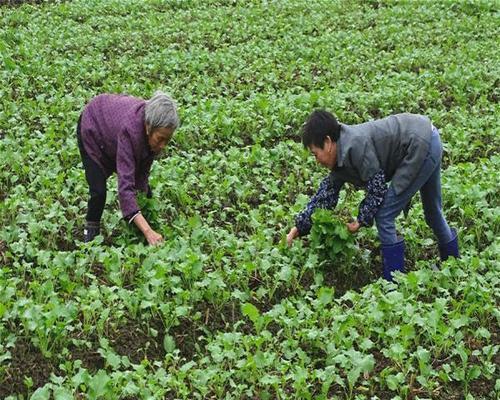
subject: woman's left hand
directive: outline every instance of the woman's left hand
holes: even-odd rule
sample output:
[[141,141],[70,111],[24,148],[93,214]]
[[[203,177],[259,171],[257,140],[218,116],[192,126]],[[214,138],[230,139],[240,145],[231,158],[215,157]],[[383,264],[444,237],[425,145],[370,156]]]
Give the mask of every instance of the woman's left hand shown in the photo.
[[356,233],[359,229],[361,226],[359,222],[358,221],[354,221],[346,224],[348,230],[352,233]]

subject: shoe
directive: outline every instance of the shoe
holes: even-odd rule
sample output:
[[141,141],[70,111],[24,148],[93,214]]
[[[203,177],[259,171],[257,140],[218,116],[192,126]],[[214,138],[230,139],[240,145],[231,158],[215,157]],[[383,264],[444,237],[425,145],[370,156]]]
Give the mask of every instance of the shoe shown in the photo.
[[441,261],[445,261],[451,256],[456,258],[460,257],[459,253],[458,240],[458,235],[456,229],[452,228],[451,230],[452,234],[452,239],[447,243],[443,244],[439,244],[439,252],[441,260]]
[[100,234],[100,224],[99,222],[87,221],[86,225],[84,229],[84,236],[83,240],[85,244],[86,243],[91,242],[94,238]]

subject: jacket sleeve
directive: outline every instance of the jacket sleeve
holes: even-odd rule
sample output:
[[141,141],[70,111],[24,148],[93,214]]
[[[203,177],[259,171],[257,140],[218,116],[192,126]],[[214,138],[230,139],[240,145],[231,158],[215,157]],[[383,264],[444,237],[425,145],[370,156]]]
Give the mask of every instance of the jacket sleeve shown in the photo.
[[321,183],[317,193],[312,197],[304,210],[295,217],[295,226],[297,227],[300,236],[306,235],[310,232],[312,225],[311,217],[315,209],[318,208],[333,209],[337,204],[341,187],[342,187],[343,183],[342,181],[332,180],[330,176],[327,176]]
[[135,189],[136,191],[136,171],[137,167],[135,158],[133,145],[130,137],[127,131],[123,131],[118,137],[116,161],[117,168],[118,188],[119,201],[123,217],[126,218],[135,215],[139,210],[136,198]]
[[387,190],[388,190],[384,171],[382,169],[369,179],[367,186],[367,194],[360,204],[357,220],[363,226],[370,226],[373,224],[373,220],[377,212],[384,200]]

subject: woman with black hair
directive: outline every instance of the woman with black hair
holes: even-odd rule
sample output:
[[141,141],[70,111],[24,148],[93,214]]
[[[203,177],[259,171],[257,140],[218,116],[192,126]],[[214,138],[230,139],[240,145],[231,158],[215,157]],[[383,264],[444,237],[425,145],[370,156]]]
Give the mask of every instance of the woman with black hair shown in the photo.
[[338,201],[339,193],[344,183],[350,183],[366,190],[366,196],[360,204],[357,219],[347,224],[347,228],[353,234],[362,227],[371,226],[375,220],[382,247],[383,277],[392,282],[392,273],[396,271],[404,271],[404,241],[396,235],[395,219],[407,206],[415,193],[420,191],[426,222],[437,237],[441,259],[445,260],[450,256],[459,257],[457,232],[449,227],[442,212],[440,175],[442,147],[438,130],[433,125],[428,117],[409,113],[392,115],[386,118],[356,125],[340,124],[330,112],[319,110],[312,113],[304,126],[302,140],[305,147],[310,149],[316,158],[317,162],[330,170],[330,174],[322,182],[318,191],[311,199],[307,206],[295,219],[295,225],[287,235],[287,241],[290,246],[294,239],[307,234],[311,228],[311,216],[316,208],[334,208]]

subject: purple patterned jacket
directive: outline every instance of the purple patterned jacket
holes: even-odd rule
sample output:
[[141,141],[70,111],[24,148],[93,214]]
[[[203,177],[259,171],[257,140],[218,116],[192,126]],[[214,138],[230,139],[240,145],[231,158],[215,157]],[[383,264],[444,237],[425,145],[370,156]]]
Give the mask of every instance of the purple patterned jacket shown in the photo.
[[136,198],[136,190],[147,192],[148,184],[148,178],[154,157],[154,153],[150,149],[145,130],[144,114],[145,100],[129,96],[110,94],[101,94],[92,99],[86,106],[82,114],[80,127],[82,142],[87,153],[102,169],[107,178],[113,173],[117,171],[119,200],[122,213],[125,218],[135,214],[139,209]]

